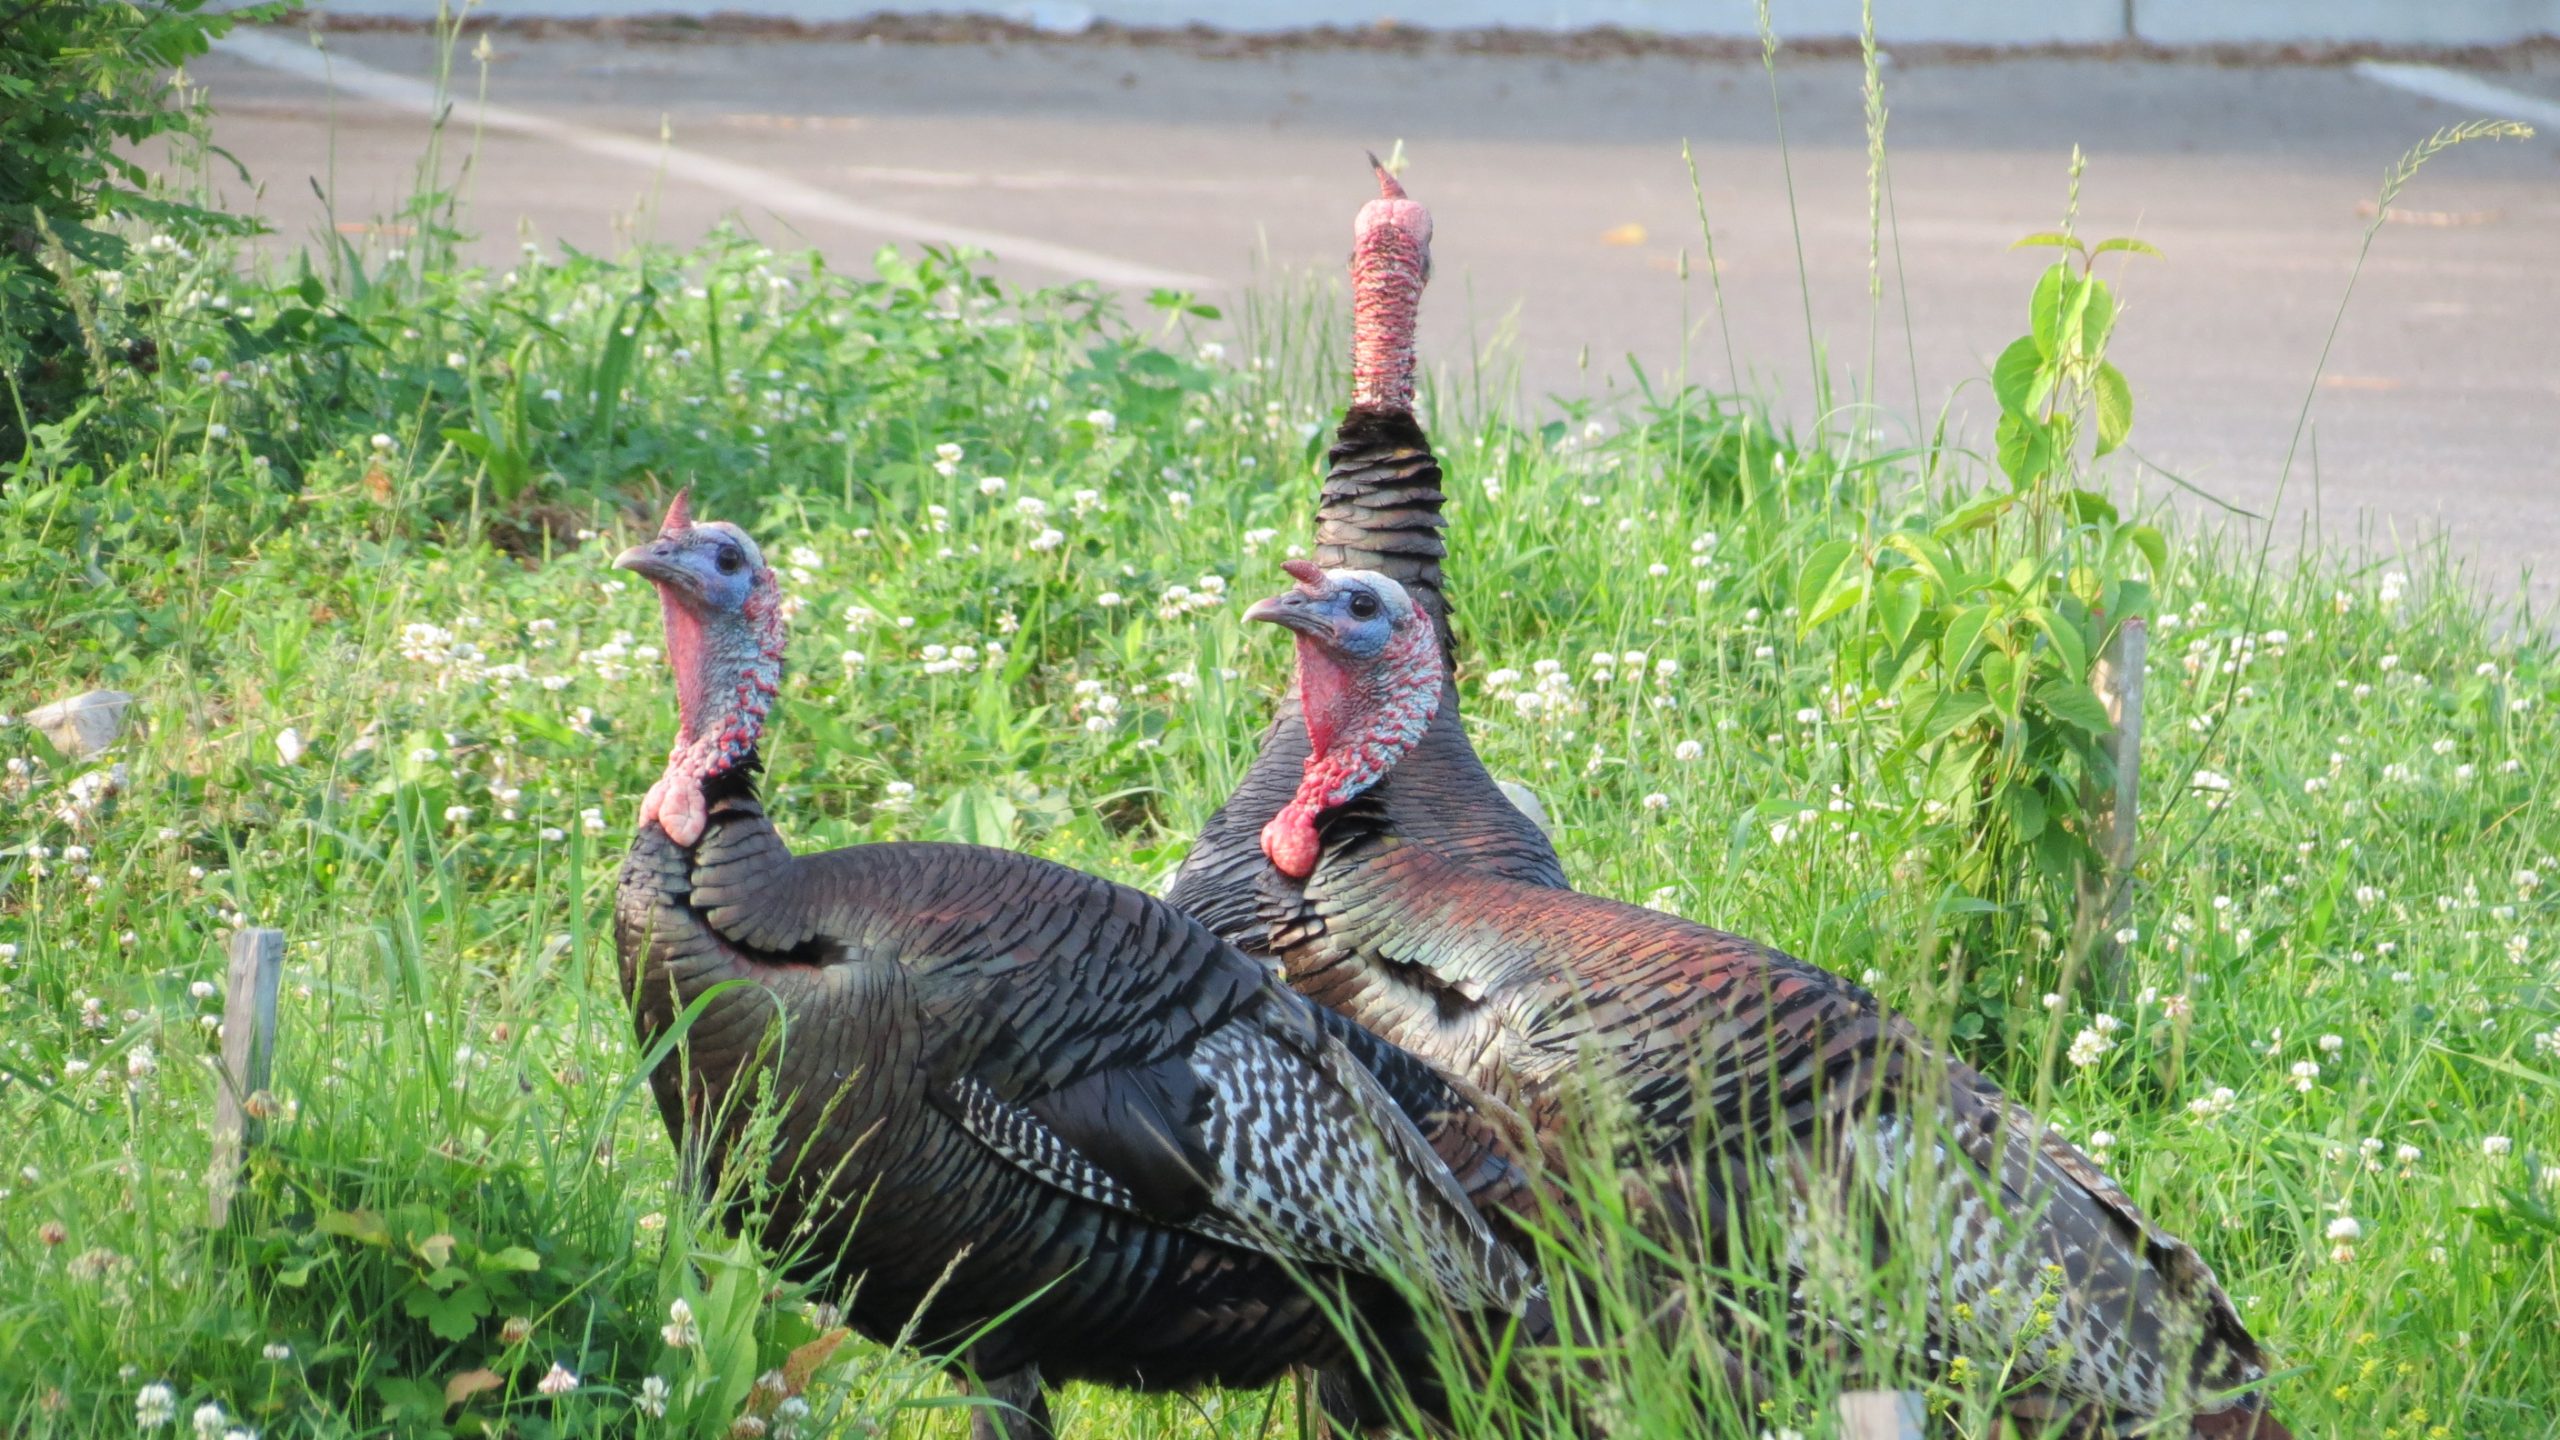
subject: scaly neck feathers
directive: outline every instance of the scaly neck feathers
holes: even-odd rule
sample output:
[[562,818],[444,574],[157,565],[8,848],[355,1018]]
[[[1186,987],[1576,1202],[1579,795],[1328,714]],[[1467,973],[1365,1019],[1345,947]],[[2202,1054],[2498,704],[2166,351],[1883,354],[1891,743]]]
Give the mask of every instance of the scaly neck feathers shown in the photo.
[[1322,813],[1347,803],[1377,783],[1419,741],[1437,714],[1442,675],[1438,646],[1427,623],[1396,634],[1375,658],[1348,664],[1309,636],[1297,638],[1298,688],[1311,750],[1297,792],[1264,827],[1261,839],[1266,858],[1287,877],[1303,880],[1311,873],[1322,848],[1316,824]]

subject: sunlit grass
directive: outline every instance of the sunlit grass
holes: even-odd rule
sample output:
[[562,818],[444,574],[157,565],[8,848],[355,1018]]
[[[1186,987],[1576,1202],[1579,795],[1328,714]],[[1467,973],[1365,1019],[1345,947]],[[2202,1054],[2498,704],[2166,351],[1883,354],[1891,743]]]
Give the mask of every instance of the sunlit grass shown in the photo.
[[[504,274],[386,266],[338,290],[241,282],[224,254],[167,242],[109,284],[159,343],[159,366],[0,480],[0,710],[102,685],[134,691],[142,727],[95,765],[56,754],[25,724],[0,728],[0,1128],[13,1137],[0,1216],[0,1424],[27,1435],[124,1434],[146,1386],[166,1384],[179,1431],[207,1404],[266,1434],[342,1434],[499,1416],[522,1434],[624,1434],[645,1376],[681,1379],[700,1348],[662,1343],[670,1300],[706,1294],[726,1242],[699,1231],[635,1069],[604,922],[616,856],[671,723],[653,600],[606,568],[673,485],[760,537],[795,605],[791,674],[768,755],[772,808],[804,848],[908,836],[1008,845],[1151,886],[1243,769],[1281,679],[1284,647],[1238,620],[1300,543],[1338,386],[1328,299],[1270,305],[1222,345],[1175,305],[1133,330],[1088,294],[1001,294],[950,257],[885,257],[875,280],[731,240],[625,263],[530,253]],[[2257,593],[2239,540],[2177,527],[2154,628],[2145,847],[2130,947],[2140,998],[2114,1015],[2060,995],[2060,944],[2025,918],[1957,930],[1929,859],[1966,838],[1880,778],[1877,730],[1837,704],[1832,636],[1787,611],[1804,554],[1936,497],[1854,473],[1731,402],[1667,392],[1651,404],[1543,427],[1453,403],[1432,430],[1449,473],[1466,713],[1488,764],[1540,793],[1576,884],[1763,938],[1859,979],[1938,1029],[2105,1162],[2162,1224],[2195,1240],[2291,1375],[2276,1392],[2298,1434],[2538,1435],[2560,1398],[2558,942],[2552,652],[2537,624],[2499,624],[2438,555],[2310,558]],[[201,1232],[221,935],[245,922],[289,933],[276,1143],[257,1167],[243,1235]],[[867,1350],[814,1389],[806,1433],[953,1433],[924,1363]],[[1085,1391],[1061,1409],[1069,1425],[1110,1436],[1289,1433],[1296,1402],[1263,1394],[1142,1401]],[[1688,1433],[1704,1334],[1634,1342],[1585,1398],[1631,1433]],[[533,1256],[468,1316],[412,1301],[434,1236]],[[750,1375],[817,1332],[795,1291],[731,1315],[729,1369]],[[1723,1414],[1735,1435],[1812,1422],[1840,1369],[1809,1360],[1772,1416]],[[1980,1386],[1937,1376],[1961,1426],[1980,1426]],[[493,1387],[442,1406],[451,1377],[487,1366]],[[395,1217],[383,1243],[343,1231],[359,1213]]]

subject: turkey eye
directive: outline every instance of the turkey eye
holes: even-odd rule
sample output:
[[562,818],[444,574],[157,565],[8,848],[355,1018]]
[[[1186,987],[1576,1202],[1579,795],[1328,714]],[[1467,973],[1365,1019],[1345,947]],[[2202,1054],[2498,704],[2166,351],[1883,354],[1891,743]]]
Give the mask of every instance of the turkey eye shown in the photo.
[[725,544],[718,549],[715,562],[718,569],[724,574],[734,574],[740,569],[743,562],[740,552],[733,546]]
[[1356,619],[1366,620],[1375,616],[1379,611],[1379,603],[1375,597],[1365,592],[1356,592],[1349,598],[1347,607],[1351,615]]

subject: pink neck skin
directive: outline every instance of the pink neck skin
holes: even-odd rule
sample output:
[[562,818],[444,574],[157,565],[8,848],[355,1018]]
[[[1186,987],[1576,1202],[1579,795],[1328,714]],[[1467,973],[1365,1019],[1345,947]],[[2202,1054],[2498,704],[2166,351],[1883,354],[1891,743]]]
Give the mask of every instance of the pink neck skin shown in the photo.
[[1407,198],[1382,172],[1383,197],[1364,206],[1355,224],[1355,244],[1350,264],[1353,293],[1353,407],[1410,414],[1414,396],[1414,333],[1424,283],[1429,216],[1422,206]]
[[644,801],[640,818],[643,827],[654,819],[679,846],[697,843],[706,824],[704,785],[752,756],[780,682],[785,633],[777,584],[769,570],[760,572],[739,617],[722,617],[709,623],[661,586],[668,657],[676,679],[680,724],[665,770]]
[[1268,821],[1260,837],[1265,855],[1282,874],[1301,881],[1312,873],[1321,849],[1316,822],[1323,812],[1349,802],[1378,782],[1418,742],[1437,713],[1442,675],[1438,647],[1427,622],[1399,635],[1373,660],[1349,666],[1310,636],[1297,637],[1298,686],[1311,749],[1297,794]]

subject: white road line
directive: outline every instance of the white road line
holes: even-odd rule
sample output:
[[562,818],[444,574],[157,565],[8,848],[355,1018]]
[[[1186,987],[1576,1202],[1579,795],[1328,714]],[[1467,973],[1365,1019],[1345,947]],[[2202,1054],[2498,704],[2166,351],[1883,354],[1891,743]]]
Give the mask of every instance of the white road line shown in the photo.
[[2478,112],[2485,118],[2520,120],[2541,128],[2546,135],[2560,136],[2560,103],[2500,86],[2468,74],[2437,66],[2369,60],[2355,64],[2355,72],[2368,80],[2444,103]]
[[[971,247],[1071,278],[1087,278],[1116,286],[1205,291],[1222,288],[1223,282],[1028,237],[958,225],[860,203],[771,170],[740,164],[653,140],[642,140],[495,104],[480,108],[477,122],[489,129],[518,134],[648,170],[663,168],[667,176],[777,213],[823,220],[900,239]],[[214,43],[215,49],[244,62],[328,85],[350,95],[421,114],[433,114],[439,102],[431,84],[317,51],[304,41],[240,29]],[[448,97],[459,114],[469,114],[469,97]]]

